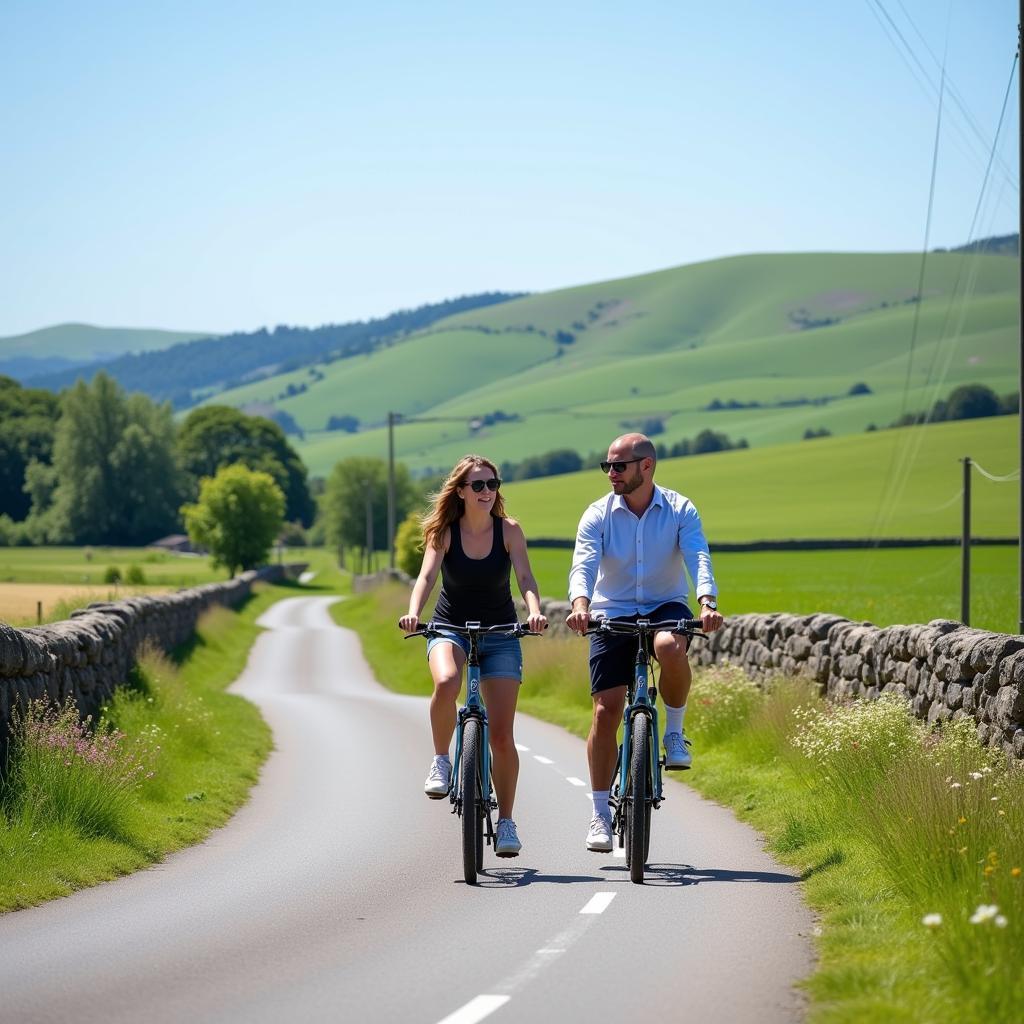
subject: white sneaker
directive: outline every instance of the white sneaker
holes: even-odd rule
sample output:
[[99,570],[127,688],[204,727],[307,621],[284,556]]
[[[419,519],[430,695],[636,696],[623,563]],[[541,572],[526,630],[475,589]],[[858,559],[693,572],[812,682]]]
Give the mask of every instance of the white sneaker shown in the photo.
[[450,788],[451,764],[448,759],[443,760],[435,757],[432,763],[424,785],[424,791],[430,799],[440,799],[447,796]]
[[517,857],[521,849],[521,843],[518,837],[515,822],[509,818],[503,818],[498,821],[496,830],[495,853],[497,857]]
[[663,739],[665,758],[665,769],[670,770],[684,770],[692,767],[692,756],[689,749],[690,741],[685,737],[685,733],[666,733]]
[[588,850],[594,852],[611,852],[612,846],[611,818],[600,814],[595,814],[590,823],[586,844]]

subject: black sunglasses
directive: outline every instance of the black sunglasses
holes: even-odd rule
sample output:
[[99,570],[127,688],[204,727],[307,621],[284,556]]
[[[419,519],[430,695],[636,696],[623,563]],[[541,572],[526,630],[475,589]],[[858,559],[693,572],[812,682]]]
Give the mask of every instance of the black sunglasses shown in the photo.
[[498,479],[493,477],[485,481],[479,479],[469,482],[468,484],[474,493],[481,493],[486,486],[491,492],[497,492],[502,482]]
[[601,472],[607,474],[612,468],[618,473],[624,472],[627,465],[638,462],[643,461],[642,457],[624,461],[616,461],[612,462],[604,461],[600,462]]

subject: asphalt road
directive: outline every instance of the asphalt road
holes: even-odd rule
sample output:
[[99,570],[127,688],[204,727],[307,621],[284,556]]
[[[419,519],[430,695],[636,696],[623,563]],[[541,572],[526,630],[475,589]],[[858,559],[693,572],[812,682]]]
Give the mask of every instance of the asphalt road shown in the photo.
[[588,853],[583,845],[590,814],[584,745],[558,728],[522,716],[516,726],[522,761],[516,816],[524,849],[519,858],[497,861],[486,849],[486,873],[475,888],[462,882],[457,821],[445,801],[428,801],[421,789],[431,753],[425,700],[393,695],[374,681],[354,634],[333,625],[326,597],[286,599],[267,612],[247,669],[233,688],[258,704],[274,731],[276,747],[247,806],[205,843],[150,869],[52,903],[0,917],[0,1021],[194,1021],[199,1022],[350,1021],[464,1024],[528,1021],[592,1024],[622,1013],[633,1020],[772,1023],[800,1020],[803,1003],[792,984],[812,970],[812,917],[802,903],[796,877],[765,854],[757,834],[674,780],[654,817],[648,882],[633,886],[621,857]]

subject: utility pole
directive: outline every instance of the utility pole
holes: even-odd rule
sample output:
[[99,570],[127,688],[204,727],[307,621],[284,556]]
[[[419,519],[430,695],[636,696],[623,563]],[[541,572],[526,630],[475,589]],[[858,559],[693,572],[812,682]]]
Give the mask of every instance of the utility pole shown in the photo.
[[388,566],[394,569],[394,426],[398,418],[398,413],[387,413],[387,540]]
[[372,564],[374,536],[373,535],[373,517],[372,494],[371,488],[367,485],[366,498],[366,571],[368,575],[373,572]]
[[970,509],[971,499],[971,469],[972,461],[969,456],[962,460],[963,466],[962,548],[961,563],[961,620],[965,626],[969,625],[970,615],[970,557],[971,535]]
[[[1022,470],[1024,470],[1024,277],[1021,244],[1024,239],[1024,205],[1019,198],[1018,270],[1019,274],[1019,339],[1018,352],[1019,374],[1019,454]],[[1019,11],[1017,63],[1019,124],[1018,133],[1019,157],[1019,171],[1024,168],[1024,84],[1022,80],[1021,58],[1024,54],[1022,47],[1022,32],[1024,28],[1024,0],[1020,0]],[[1024,471],[1022,471],[1019,486],[1018,560],[1019,604],[1018,632],[1024,635]]]

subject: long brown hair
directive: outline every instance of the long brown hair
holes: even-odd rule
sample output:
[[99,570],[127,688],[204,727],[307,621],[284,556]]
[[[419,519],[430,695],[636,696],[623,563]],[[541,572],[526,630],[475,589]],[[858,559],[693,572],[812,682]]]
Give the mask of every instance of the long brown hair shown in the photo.
[[[432,496],[432,506],[422,519],[422,524],[425,546],[429,545],[438,549],[442,548],[444,532],[464,514],[464,502],[456,493],[458,488],[466,486],[468,474],[474,470],[486,467],[498,478],[500,473],[494,463],[479,455],[467,454],[453,468],[437,493]],[[497,518],[506,518],[502,493],[498,491],[490,514]]]

